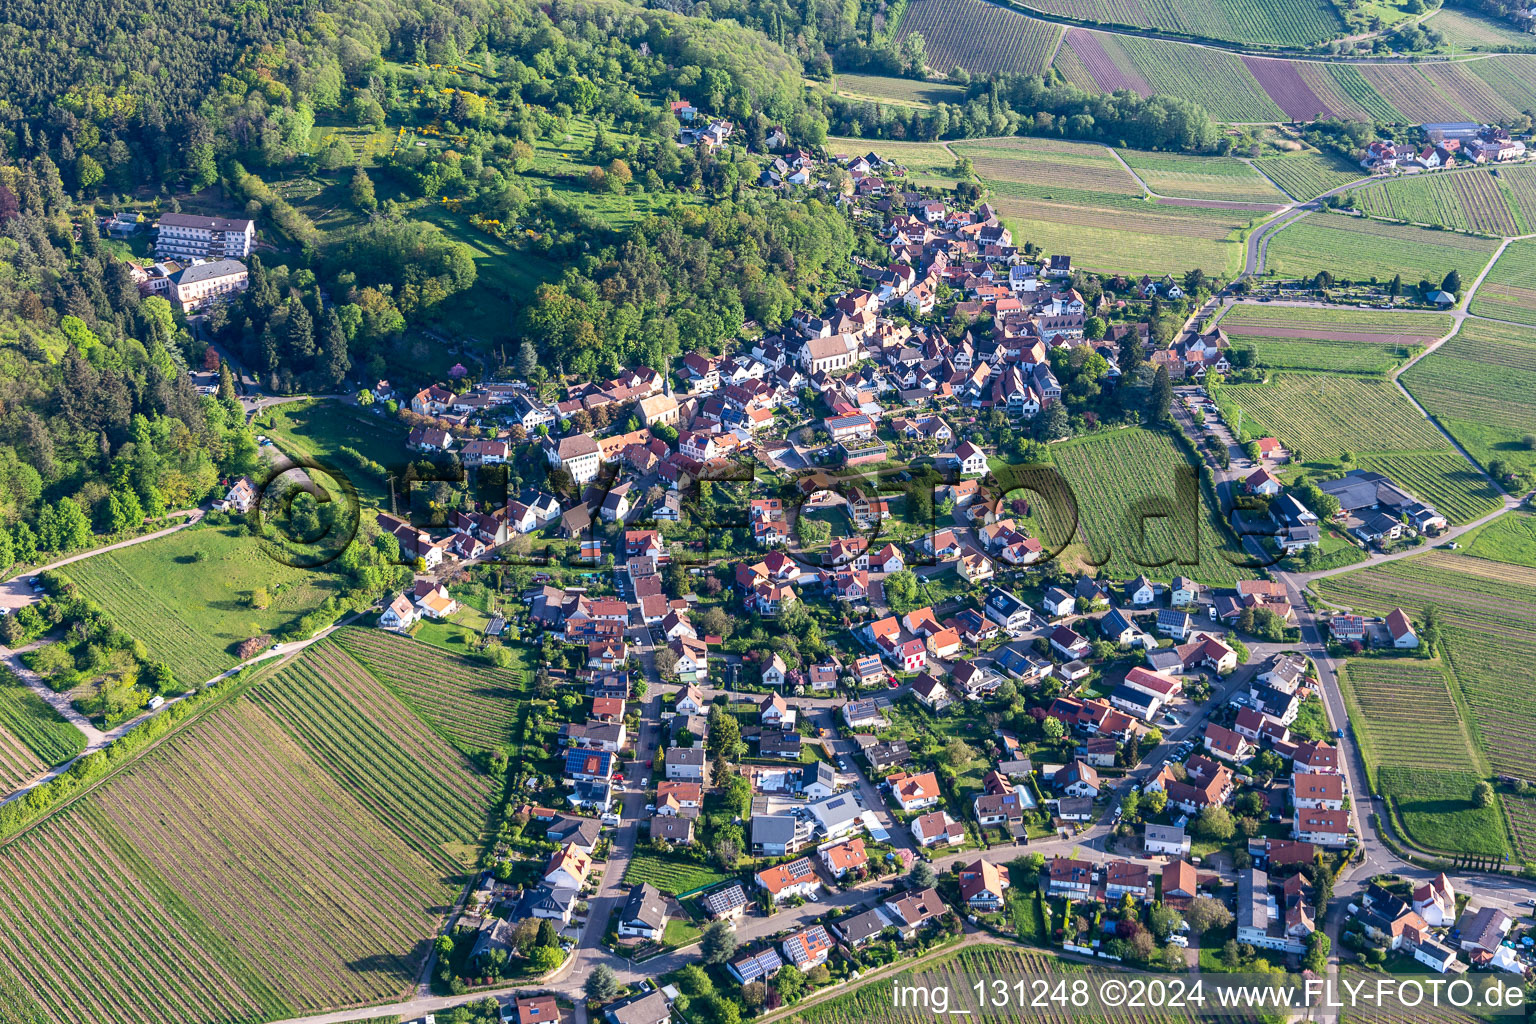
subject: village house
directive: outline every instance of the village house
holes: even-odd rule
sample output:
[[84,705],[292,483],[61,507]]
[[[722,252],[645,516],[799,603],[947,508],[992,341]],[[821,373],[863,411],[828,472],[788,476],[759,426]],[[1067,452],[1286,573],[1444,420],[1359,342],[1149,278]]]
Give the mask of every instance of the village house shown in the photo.
[[995,912],[1002,909],[1006,891],[1010,886],[1009,869],[1005,866],[982,859],[961,867],[958,877],[961,898],[971,909],[984,912]]

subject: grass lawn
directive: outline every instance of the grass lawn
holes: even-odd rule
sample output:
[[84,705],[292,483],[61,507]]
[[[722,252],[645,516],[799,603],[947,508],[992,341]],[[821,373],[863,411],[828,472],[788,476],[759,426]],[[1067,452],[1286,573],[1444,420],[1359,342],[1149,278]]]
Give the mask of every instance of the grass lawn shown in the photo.
[[[166,660],[180,682],[189,685],[204,682],[233,665],[236,645],[251,636],[277,632],[297,617],[313,610],[339,589],[338,581],[326,574],[284,565],[270,557],[262,543],[239,526],[195,526],[153,541],[97,555],[67,566],[62,572],[125,629],[147,646],[151,660]],[[271,601],[264,610],[252,606],[252,594],[265,587]]]
[[1536,515],[1516,510],[1501,516],[1478,529],[1472,539],[1462,541],[1467,555],[1496,561],[1536,568]]
[[359,492],[359,498],[388,508],[389,484],[385,477],[340,450],[350,448],[388,471],[398,467],[403,471],[408,455],[405,445],[407,428],[396,420],[335,400],[318,400],[283,404],[271,407],[258,417],[259,430],[272,436],[280,449],[296,459],[309,459],[334,466],[350,479]]
[[467,605],[461,605],[460,609],[445,620],[422,620],[412,634],[414,638],[460,655],[471,653],[480,643],[489,618],[485,613]]
[[1010,889],[1007,898],[1007,911],[1017,936],[1023,941],[1033,944],[1045,945],[1048,937],[1043,914],[1043,902],[1039,892],[1035,890],[1025,892],[1018,889]]
[[701,930],[688,921],[674,918],[669,920],[665,927],[662,939],[663,944],[672,948],[678,948],[693,943],[700,938]]
[[1288,571],[1307,572],[1343,567],[1363,561],[1367,556],[1360,548],[1351,542],[1338,530],[1331,525],[1320,531],[1320,542],[1314,550],[1318,552],[1310,562],[1300,558],[1285,559],[1281,566]]
[[1227,939],[1235,937],[1235,926],[1230,925],[1224,928],[1212,929],[1200,934],[1198,952],[1199,967],[1202,972],[1226,972],[1227,969],[1222,960],[1222,949]]
[[1401,821],[1415,842],[1432,850],[1495,856],[1507,855],[1513,852],[1498,800],[1483,808],[1477,807],[1473,795],[1479,777],[1465,772],[1436,771],[1390,766],[1379,771],[1380,789],[1396,809]]

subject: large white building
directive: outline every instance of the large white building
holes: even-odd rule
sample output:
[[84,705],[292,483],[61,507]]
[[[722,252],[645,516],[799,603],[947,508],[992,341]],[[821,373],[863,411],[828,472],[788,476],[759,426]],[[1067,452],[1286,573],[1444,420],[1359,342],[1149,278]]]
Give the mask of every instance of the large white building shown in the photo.
[[192,259],[197,258],[210,260],[243,259],[248,256],[254,246],[255,228],[253,220],[233,219],[178,213],[165,213],[159,219],[155,254],[160,258]]
[[185,312],[191,312],[216,302],[225,301],[248,288],[248,272],[245,265],[233,259],[222,259],[217,261],[197,263],[172,273],[169,278],[171,298]]

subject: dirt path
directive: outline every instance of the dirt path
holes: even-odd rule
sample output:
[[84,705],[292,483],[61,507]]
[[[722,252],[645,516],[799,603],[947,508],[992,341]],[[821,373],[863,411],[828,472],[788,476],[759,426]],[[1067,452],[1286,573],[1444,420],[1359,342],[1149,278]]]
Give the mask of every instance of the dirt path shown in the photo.
[[87,751],[98,749],[107,742],[107,734],[93,725],[88,718],[74,708],[67,695],[56,692],[46,685],[40,676],[23,663],[20,654],[40,646],[35,643],[15,650],[0,646],[0,658],[15,676],[63,718],[81,732],[87,742]]
[[184,517],[185,521],[157,531],[78,553],[24,572],[0,584],[0,607],[5,615],[36,602],[38,598],[27,581],[30,577],[91,557],[154,540],[194,525],[201,520],[203,513],[202,509],[189,509],[168,513],[166,518]]

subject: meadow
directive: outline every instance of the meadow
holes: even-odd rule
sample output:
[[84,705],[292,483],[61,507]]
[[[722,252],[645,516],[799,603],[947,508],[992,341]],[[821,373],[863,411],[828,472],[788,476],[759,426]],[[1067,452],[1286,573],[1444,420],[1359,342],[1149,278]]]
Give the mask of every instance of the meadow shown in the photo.
[[1444,439],[1388,380],[1325,374],[1279,374],[1268,384],[1227,385],[1220,388],[1221,397],[1244,410],[1243,429],[1250,436],[1275,435],[1300,461],[1336,461],[1342,452],[1431,451],[1448,448]]
[[[1107,432],[1051,446],[1055,464],[1070,485],[1077,505],[1078,529],[1084,548],[1081,557],[1110,577],[1128,577],[1143,573],[1162,580],[1182,574],[1213,585],[1229,585],[1254,574],[1229,562],[1225,554],[1242,563],[1245,559],[1236,540],[1225,527],[1207,491],[1196,504],[1187,505],[1179,499],[1177,472],[1195,468],[1166,434],[1138,428]],[[1133,507],[1143,511],[1159,510],[1165,515],[1133,521]],[[1063,536],[1064,531],[1047,530],[1044,536]]]
[[1393,766],[1380,769],[1380,791],[1390,802],[1403,826],[1416,844],[1431,851],[1503,857],[1514,852],[1501,810],[1497,801],[1486,807],[1477,807],[1474,790],[1481,777],[1465,771],[1435,770]]
[[[166,660],[178,680],[189,686],[209,680],[235,664],[234,648],[252,636],[276,632],[296,618],[316,608],[339,589],[339,580],[326,574],[279,563],[240,525],[190,527],[165,537],[75,562],[61,571],[130,634],[145,644],[152,660]],[[256,608],[252,596],[264,587],[270,599],[268,608]]]
[[1465,283],[1475,279],[1499,244],[1495,240],[1325,213],[1312,213],[1294,221],[1270,237],[1265,272],[1289,279],[1310,279],[1325,270],[1336,279],[1362,281],[1373,278],[1385,282],[1400,274],[1405,284],[1427,279],[1437,284],[1452,270],[1457,270]]
[[1083,21],[1122,26],[1154,28],[1194,37],[1270,46],[1305,47],[1330,40],[1345,28],[1334,7],[1323,0],[1304,0],[1294,3],[1283,0],[1206,0],[1188,4],[1140,2],[1133,0],[1033,0],[1031,5],[1047,12]]
[[1275,369],[1384,374],[1417,352],[1425,344],[1446,334],[1454,323],[1448,316],[1407,311],[1338,309],[1241,303],[1233,305],[1217,323],[1229,336],[1234,347],[1253,350],[1257,365]]
[[517,645],[508,646],[518,660],[516,667],[504,671],[477,660],[446,653],[423,643],[376,629],[352,626],[337,631],[332,638],[343,651],[367,667],[376,679],[421,716],[436,731],[465,752],[505,750],[516,757],[529,711],[529,672],[524,649]]
[[1518,509],[1499,517],[1475,531],[1475,535],[1463,538],[1465,553],[1470,556],[1506,563],[1536,568],[1536,515]]
[[976,71],[1039,74],[1049,66],[1063,34],[1063,28],[981,0],[909,0],[900,28],[902,38],[916,31],[925,40],[929,66],[946,73],[957,66]]
[[1504,188],[1502,176],[1496,176],[1486,167],[1458,171],[1404,176],[1355,190],[1351,194],[1358,208],[1373,217],[1502,237],[1520,234],[1527,230],[1514,197]]
[[1260,157],[1252,161],[1253,165],[1296,200],[1306,202],[1334,189],[1360,179],[1364,174],[1358,167],[1331,153],[1309,151],[1288,155]]
[[1495,458],[1522,469],[1536,468],[1536,453],[1525,440],[1528,435],[1536,435],[1536,340],[1530,329],[1469,318],[1456,336],[1402,373],[1401,382],[1428,411],[1485,468]]
[[965,89],[959,86],[935,82],[922,82],[911,79],[885,76],[840,73],[834,79],[834,92],[840,96],[925,108],[941,102],[955,104],[965,102]]
[[1500,256],[1474,295],[1469,310],[1476,315],[1536,326],[1536,241],[1513,242]]
[[[269,407],[256,419],[257,429],[272,436],[281,450],[297,460],[310,460],[334,467],[352,481],[360,498],[385,508],[389,507],[390,487],[387,472],[398,469],[403,476],[407,453],[404,444],[404,429],[394,420],[339,401],[322,399],[287,403]],[[346,447],[361,455],[367,464],[344,452]],[[383,467],[386,473],[380,474],[377,467]]]
[[86,1020],[124,1024],[147,1020],[200,1022],[255,1021],[401,998],[413,988],[429,943],[464,879],[467,866],[449,851],[478,839],[489,803],[489,782],[359,668],[340,679],[307,655],[203,714],[98,788],[57,812],[0,850],[0,953],[12,1002],[27,1000],[18,1019],[63,1022]]
[[1272,204],[1285,204],[1288,198],[1249,163],[1233,157],[1201,156],[1120,149],[1119,154],[1152,191],[1162,195],[1195,199]]

